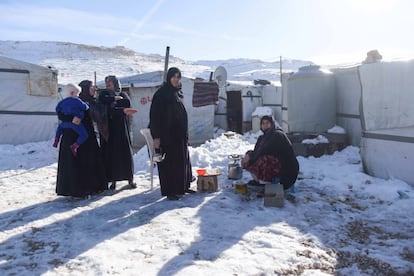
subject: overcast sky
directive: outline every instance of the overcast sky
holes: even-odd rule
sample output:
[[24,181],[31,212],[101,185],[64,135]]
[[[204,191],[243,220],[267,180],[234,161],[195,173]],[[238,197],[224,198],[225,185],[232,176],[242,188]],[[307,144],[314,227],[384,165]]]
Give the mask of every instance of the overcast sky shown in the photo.
[[411,30],[414,26],[413,1],[407,0],[269,0],[209,0],[205,1],[189,0],[150,0],[146,1],[128,0],[124,1],[86,0],[57,1],[45,0],[0,0],[0,40],[63,41],[100,46],[112,46],[121,45],[143,53],[155,53],[164,55],[166,45],[170,46],[172,55],[188,60],[243,58],[255,58],[267,61],[277,60],[281,56],[288,58],[311,60],[318,63],[333,64],[337,62],[362,61],[369,50],[376,49],[387,59],[414,58],[414,37]]

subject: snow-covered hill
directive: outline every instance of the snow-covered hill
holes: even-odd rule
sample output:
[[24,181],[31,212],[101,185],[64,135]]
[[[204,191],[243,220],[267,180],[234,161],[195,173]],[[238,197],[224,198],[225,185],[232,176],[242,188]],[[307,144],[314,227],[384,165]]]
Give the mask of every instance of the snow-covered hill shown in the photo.
[[[70,82],[77,83],[84,79],[93,79],[95,71],[98,81],[103,79],[106,75],[113,74],[121,77],[164,69],[164,56],[156,54],[149,54],[139,53],[123,47],[116,47],[112,48],[78,44],[66,42],[30,41],[0,41],[0,55],[32,63],[56,68],[59,72],[58,82],[62,85]],[[186,61],[174,56],[174,49],[170,50],[169,65],[179,67],[185,76],[192,77],[209,78],[210,73],[221,65],[227,69],[230,80],[252,80],[256,79],[279,80],[280,68],[279,61],[271,62],[243,58],[226,60],[198,61]],[[312,64],[312,62],[296,60],[282,60],[282,71],[294,71],[302,66]]]
[[[206,60],[201,60],[196,62],[196,64],[208,66],[214,68],[221,65],[226,68],[230,80],[240,80],[238,81],[248,80],[263,79],[271,81],[278,81],[280,78],[280,61],[276,61],[268,62],[260,60],[254,59],[247,59],[241,58],[239,59],[217,60],[210,61]],[[282,62],[282,72],[288,72],[297,71],[300,67],[309,65],[314,63],[310,61],[294,60],[283,59]]]

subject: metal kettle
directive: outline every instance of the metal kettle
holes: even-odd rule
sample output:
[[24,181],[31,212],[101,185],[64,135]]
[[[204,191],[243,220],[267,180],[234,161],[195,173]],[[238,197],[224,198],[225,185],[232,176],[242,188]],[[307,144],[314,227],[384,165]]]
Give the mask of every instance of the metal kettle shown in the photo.
[[228,156],[228,157],[230,161],[228,165],[228,179],[230,179],[237,180],[242,178],[243,173],[243,169],[240,164],[241,158],[241,156],[237,154],[232,154]]

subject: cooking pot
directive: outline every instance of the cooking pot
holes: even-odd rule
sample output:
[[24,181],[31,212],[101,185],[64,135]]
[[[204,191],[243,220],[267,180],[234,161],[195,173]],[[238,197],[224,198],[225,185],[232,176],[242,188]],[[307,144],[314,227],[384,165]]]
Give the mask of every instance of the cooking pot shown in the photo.
[[228,179],[232,179],[237,180],[242,178],[243,170],[243,169],[240,164],[241,156],[237,154],[231,154],[233,155],[229,155],[228,157],[230,161],[228,165]]

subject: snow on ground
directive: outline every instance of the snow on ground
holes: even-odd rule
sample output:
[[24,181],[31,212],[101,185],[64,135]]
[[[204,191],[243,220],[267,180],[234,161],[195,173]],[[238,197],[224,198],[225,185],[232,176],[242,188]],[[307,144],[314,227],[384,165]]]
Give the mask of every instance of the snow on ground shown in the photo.
[[[136,190],[109,191],[84,200],[55,196],[57,151],[50,141],[14,146],[0,144],[0,192],[2,196],[0,203],[0,275],[247,275],[414,275],[414,192],[412,187],[396,179],[386,180],[375,178],[363,173],[358,147],[349,147],[330,156],[299,158],[302,178],[296,182],[296,193],[286,201],[284,208],[264,207],[262,198],[256,198],[257,188],[250,187],[247,196],[234,193],[233,181],[227,179],[226,172],[229,154],[242,154],[254,146],[258,133],[227,137],[217,131],[216,138],[190,150],[194,173],[197,168],[221,168],[218,192],[187,195],[178,201],[168,201],[160,197],[158,176],[154,177],[155,190],[150,190],[148,157],[145,146],[134,155]],[[251,177],[244,171],[243,181],[248,181]]]

